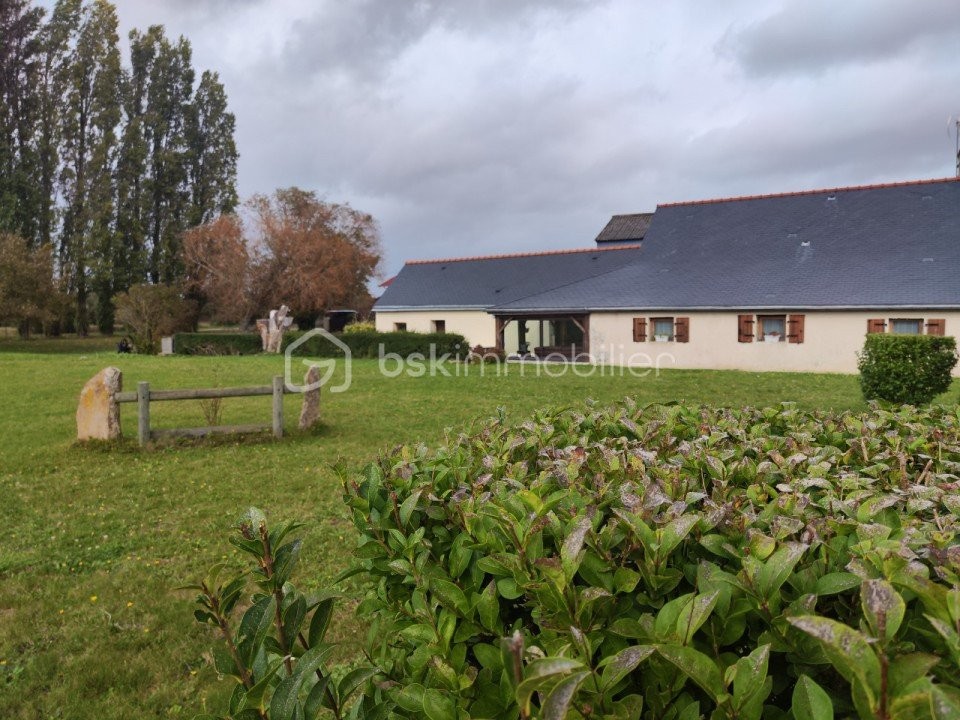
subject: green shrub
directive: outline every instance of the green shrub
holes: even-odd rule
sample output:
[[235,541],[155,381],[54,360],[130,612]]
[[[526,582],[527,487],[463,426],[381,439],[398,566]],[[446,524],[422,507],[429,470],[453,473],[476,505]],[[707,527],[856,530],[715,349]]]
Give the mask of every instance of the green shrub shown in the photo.
[[176,286],[144,284],[138,284],[115,296],[116,320],[123,324],[125,334],[132,340],[135,352],[142,354],[157,354],[160,350],[161,338],[193,325],[197,311],[196,302],[184,298],[182,289]]
[[[336,335],[339,339],[349,347],[354,358],[378,358],[382,343],[385,353],[394,353],[405,357],[418,352],[429,359],[432,346],[437,357],[448,354],[452,357],[465,356],[469,349],[463,335],[448,333],[380,332],[372,330],[359,330]],[[175,336],[175,352],[179,354],[254,354],[263,351],[260,335],[253,333],[181,333]],[[309,357],[342,357],[343,351],[328,338],[317,334],[295,349],[294,355]],[[304,336],[304,331],[291,331],[284,334],[283,349]]]
[[349,334],[357,332],[365,332],[376,331],[375,323],[371,321],[356,321],[346,325],[343,330],[343,334]]
[[860,384],[866,400],[878,399],[893,403],[921,405],[931,402],[934,397],[948,390],[951,383],[951,373],[957,362],[956,342],[954,337],[885,334],[877,333],[868,335],[863,350],[859,355]]
[[192,355],[243,355],[256,354],[262,352],[262,341],[260,335],[256,333],[238,333],[179,333],[174,336],[174,350],[175,354]]
[[[465,339],[462,335],[450,333],[421,333],[405,331],[395,332],[380,332],[367,330],[341,334],[336,337],[349,347],[354,358],[379,358],[381,344],[385,353],[394,353],[404,357],[418,353],[429,359],[432,347],[437,357],[447,354],[453,357],[465,356],[469,349]],[[319,335],[311,338],[296,349],[295,354],[314,357],[339,357],[344,353],[327,338]],[[284,349],[304,335],[299,331],[285,334],[283,345]]]
[[[306,596],[290,583],[301,551],[301,540],[286,537],[300,526],[290,522],[270,531],[263,512],[251,507],[240,521],[237,534],[229,540],[252,560],[251,572],[227,572],[225,564],[217,564],[201,582],[180,588],[197,591],[195,617],[198,622],[215,628],[222,641],[214,653],[215,667],[220,674],[230,677],[236,684],[229,702],[228,717],[238,720],[312,720],[321,715],[338,719],[345,717],[344,708],[354,695],[376,671],[372,666],[363,665],[335,678],[328,670],[328,659],[336,647],[325,640],[332,616],[335,595]],[[365,699],[355,704],[357,711],[368,709],[373,701]],[[216,720],[214,715],[200,715],[194,720]]]
[[499,419],[451,439],[434,453],[421,446],[400,448],[356,476],[344,475],[346,498],[361,536],[355,570],[370,588],[356,612],[370,624],[366,653],[383,675],[367,689],[381,700],[380,715],[399,718],[638,718],[684,720],[700,718],[960,718],[960,521],[960,414],[955,410],[874,409],[861,415],[800,412],[790,407],[737,411],[657,406],[643,409],[628,402],[613,408],[543,412],[516,428]]

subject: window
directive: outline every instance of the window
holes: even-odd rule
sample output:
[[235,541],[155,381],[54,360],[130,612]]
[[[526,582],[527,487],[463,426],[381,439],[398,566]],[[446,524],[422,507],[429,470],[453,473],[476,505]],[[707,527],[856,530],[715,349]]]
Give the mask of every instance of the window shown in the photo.
[[890,319],[889,324],[891,333],[896,334],[912,334],[917,335],[923,333],[923,320],[919,319]]
[[784,342],[786,334],[786,315],[757,315],[758,338],[766,342]]
[[889,332],[895,334],[925,334],[933,336],[945,336],[945,319],[929,318],[925,320],[920,318],[894,318],[887,320],[880,318],[867,319],[867,333],[882,333]]
[[670,317],[654,317],[650,319],[652,327],[653,340],[657,342],[667,342],[673,340],[674,330],[674,318]]
[[744,343],[759,342],[788,342],[792,344],[804,343],[805,325],[805,315],[798,314],[786,315],[760,315],[744,314],[738,316],[738,342]]
[[670,342],[685,343],[689,342],[689,317],[634,317],[633,322],[633,342],[645,342],[649,340],[656,342]]
[[433,332],[438,333],[446,333],[445,324],[445,320],[434,320],[432,322]]
[[407,330],[407,323],[403,322],[395,322],[394,325],[394,331],[398,332]]

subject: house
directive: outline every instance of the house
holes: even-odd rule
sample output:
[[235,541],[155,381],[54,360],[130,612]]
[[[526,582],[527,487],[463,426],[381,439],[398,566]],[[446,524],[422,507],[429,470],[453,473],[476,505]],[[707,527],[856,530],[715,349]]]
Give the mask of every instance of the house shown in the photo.
[[582,347],[585,328],[566,313],[560,316],[547,312],[539,313],[536,321],[504,327],[491,310],[502,304],[520,301],[529,296],[536,296],[553,289],[603,275],[632,263],[638,255],[639,245],[618,244],[613,247],[407,262],[375,305],[377,329],[382,331],[405,330],[424,332],[453,332],[463,334],[472,346],[501,347],[510,352],[526,351],[538,347]]
[[[596,251],[506,257],[499,261],[484,259],[406,265],[376,306],[378,327],[405,321],[411,329],[427,329],[408,312],[418,301],[433,302],[442,286],[446,305],[417,306],[417,316],[445,322],[457,296],[476,302],[470,323],[458,326],[471,342],[517,350],[523,337],[531,347],[561,348],[565,355],[581,355],[602,363],[687,368],[853,372],[867,332],[950,334],[960,331],[960,180],[946,179],[663,204],[646,220],[643,215],[614,216],[598,237]],[[497,292],[476,293],[471,283],[489,284],[499,278]],[[563,257],[571,267],[561,276],[547,265]],[[605,259],[586,270],[591,252]],[[454,267],[452,286],[441,278]],[[545,321],[555,334],[539,335]]]

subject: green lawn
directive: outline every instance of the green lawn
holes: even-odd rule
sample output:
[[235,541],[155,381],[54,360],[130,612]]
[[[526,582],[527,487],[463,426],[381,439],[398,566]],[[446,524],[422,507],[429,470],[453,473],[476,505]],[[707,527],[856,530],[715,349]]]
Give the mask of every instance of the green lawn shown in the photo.
[[[174,588],[199,577],[216,560],[235,557],[225,539],[233,521],[247,505],[256,504],[274,518],[305,520],[301,586],[322,586],[349,564],[354,535],[341,506],[338,483],[331,466],[340,460],[354,468],[400,442],[439,442],[445,431],[505,409],[511,418],[520,418],[538,406],[583,403],[588,397],[606,403],[632,394],[642,402],[677,400],[726,405],[769,404],[788,399],[807,407],[855,408],[863,406],[855,376],[673,371],[641,378],[610,371],[590,377],[548,377],[510,365],[507,375],[480,374],[474,365],[468,377],[381,377],[375,361],[355,362],[351,391],[323,397],[324,426],[311,434],[292,433],[280,443],[266,438],[175,445],[143,452],[135,446],[135,406],[124,405],[125,443],[115,447],[80,447],[74,444],[76,397],[85,380],[110,363],[122,368],[126,390],[147,379],[156,388],[265,384],[283,369],[282,359],[271,357],[163,358],[114,355],[109,340],[20,341],[0,339],[0,498],[4,519],[0,555],[0,718],[189,718],[206,704],[217,710],[230,684],[217,678],[204,659],[213,639],[192,620],[192,596]],[[206,425],[198,402],[154,404],[154,426]],[[226,400],[224,422],[267,422],[269,398]],[[350,639],[360,628],[344,602],[336,627],[339,638]],[[287,427],[295,427],[300,403],[288,395],[286,409]],[[943,399],[957,402],[957,386]]]

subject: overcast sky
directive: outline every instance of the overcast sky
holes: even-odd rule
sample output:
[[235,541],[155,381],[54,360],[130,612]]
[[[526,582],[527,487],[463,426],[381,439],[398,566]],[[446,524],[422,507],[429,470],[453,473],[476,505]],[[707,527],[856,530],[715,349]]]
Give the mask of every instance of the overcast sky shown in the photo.
[[954,145],[947,118],[960,114],[960,3],[956,0],[657,0],[116,0],[123,31],[158,23],[191,39],[196,67],[219,71],[237,120],[241,195],[296,185],[373,214],[380,222],[385,250],[384,272],[391,275],[408,259],[589,246],[611,214],[652,210],[660,202],[949,176],[955,174]]

